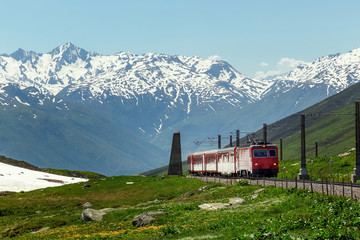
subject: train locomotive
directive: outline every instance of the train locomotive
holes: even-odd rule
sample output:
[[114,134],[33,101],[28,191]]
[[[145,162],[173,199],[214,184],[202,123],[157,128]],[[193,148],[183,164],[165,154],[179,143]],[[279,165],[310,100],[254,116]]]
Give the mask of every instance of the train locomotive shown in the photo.
[[257,176],[276,177],[279,170],[278,165],[278,148],[274,145],[269,145],[265,144],[261,145],[256,144],[245,147],[233,147],[200,152],[198,152],[188,155],[187,160],[189,174],[200,175],[226,175],[246,177]]

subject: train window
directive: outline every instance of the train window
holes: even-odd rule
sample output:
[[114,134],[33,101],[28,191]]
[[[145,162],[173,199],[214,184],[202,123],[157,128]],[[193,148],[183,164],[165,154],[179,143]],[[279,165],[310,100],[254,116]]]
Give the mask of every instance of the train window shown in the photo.
[[255,149],[253,152],[254,157],[267,157],[267,150],[263,149]]
[[270,149],[269,152],[269,156],[272,157],[276,157],[276,150],[274,149]]

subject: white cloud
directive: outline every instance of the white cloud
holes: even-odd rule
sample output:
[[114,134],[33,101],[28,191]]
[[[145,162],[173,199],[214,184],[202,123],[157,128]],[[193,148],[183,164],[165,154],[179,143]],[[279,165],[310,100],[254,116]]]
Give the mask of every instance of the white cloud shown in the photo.
[[265,62],[261,62],[260,65],[260,66],[265,67],[269,66],[269,64]]
[[[298,66],[304,64],[306,64],[307,63],[303,61],[285,57],[286,58],[281,58],[279,62],[277,62],[276,67],[275,69],[267,71],[268,72],[260,71],[256,72],[255,74],[255,78],[260,79],[268,77],[274,75],[283,74],[289,72]],[[265,62],[263,62],[259,65],[264,66],[266,66],[262,64]]]
[[299,60],[288,58],[281,58],[281,59],[277,64],[278,69],[283,72],[287,72],[290,71],[298,66],[307,63],[301,60]]
[[218,60],[223,60],[222,57],[221,57],[218,55],[211,55],[213,56],[209,56],[208,59],[211,60],[220,61]]

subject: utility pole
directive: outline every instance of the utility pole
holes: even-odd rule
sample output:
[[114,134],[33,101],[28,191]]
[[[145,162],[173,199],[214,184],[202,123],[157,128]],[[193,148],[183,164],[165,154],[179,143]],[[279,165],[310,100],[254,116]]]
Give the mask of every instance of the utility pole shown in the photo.
[[318,143],[316,140],[315,145],[315,157],[318,157]]
[[354,170],[354,174],[352,174],[352,182],[355,183],[356,183],[356,181],[360,179],[360,125],[359,106],[359,102],[355,102],[355,133],[356,157],[356,162]]
[[230,147],[232,147],[232,135],[230,135]]
[[240,145],[240,131],[238,130],[236,130],[236,147],[239,147]]
[[218,135],[218,149],[221,149],[221,135]]
[[304,180],[308,180],[310,178],[308,172],[306,168],[306,156],[305,133],[305,115],[301,115],[301,166],[300,171],[298,175],[298,179]]
[[263,124],[263,137],[264,145],[268,144],[267,143],[267,124]]
[[280,161],[284,160],[283,159],[283,145],[282,138],[280,138]]

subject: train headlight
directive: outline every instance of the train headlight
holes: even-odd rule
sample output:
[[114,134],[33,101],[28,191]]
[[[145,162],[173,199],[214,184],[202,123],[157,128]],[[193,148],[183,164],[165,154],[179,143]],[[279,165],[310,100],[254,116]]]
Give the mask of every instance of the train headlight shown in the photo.
[[259,165],[257,164],[259,163],[255,163],[255,166]]
[[276,166],[277,164],[278,163],[274,163],[272,164]]

